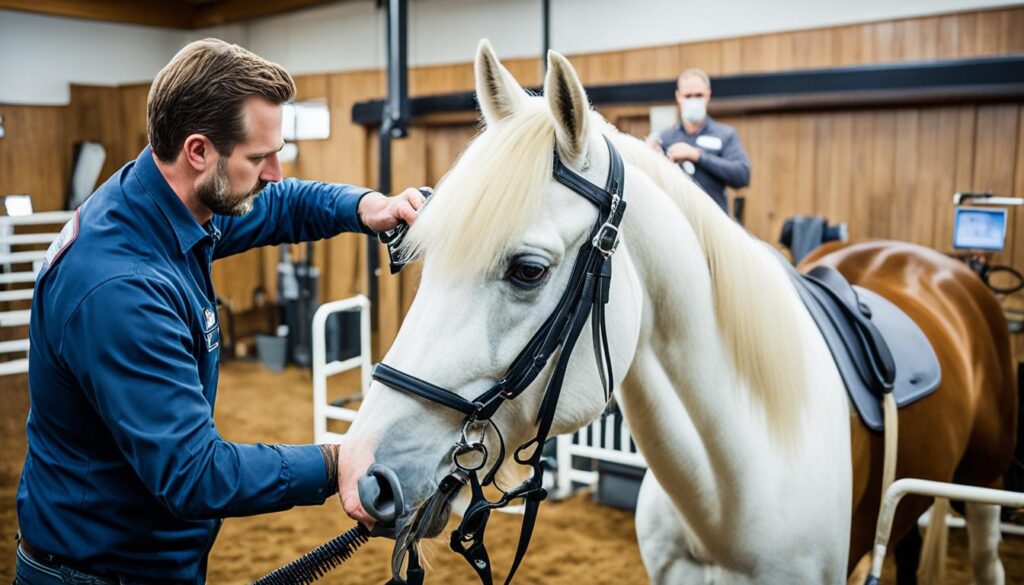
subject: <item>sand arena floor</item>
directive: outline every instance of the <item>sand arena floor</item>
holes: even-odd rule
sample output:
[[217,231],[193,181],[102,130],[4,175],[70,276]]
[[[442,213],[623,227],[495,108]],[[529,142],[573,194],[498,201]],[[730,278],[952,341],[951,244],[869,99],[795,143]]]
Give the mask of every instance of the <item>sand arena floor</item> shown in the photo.
[[[634,584],[647,583],[636,542],[632,514],[593,504],[588,495],[582,494],[561,502],[544,503],[529,553],[518,575],[516,583],[562,585]],[[311,380],[308,372],[292,368],[277,376],[255,363],[232,362],[223,366],[215,418],[223,437],[238,442],[306,443],[312,440]],[[275,514],[227,520],[210,557],[209,583],[244,584],[286,563],[354,525],[343,513],[336,497],[323,506],[298,508]],[[0,583],[9,583],[14,571],[14,535],[17,530],[15,492],[25,450],[24,422],[28,407],[25,376],[0,378],[0,544]],[[376,539],[363,546],[352,559],[321,582],[351,585],[379,585],[387,580],[391,541]],[[498,576],[503,576],[514,553],[520,517],[509,514],[494,514],[488,528],[488,545]],[[427,583],[473,583],[474,575],[464,561],[441,544],[430,554],[432,570],[427,577]],[[972,583],[967,571],[964,532],[952,531],[948,583],[955,585]],[[1009,537],[1003,544],[1003,557],[1009,583],[1024,583],[1024,540]],[[893,584],[891,567],[884,582]]]

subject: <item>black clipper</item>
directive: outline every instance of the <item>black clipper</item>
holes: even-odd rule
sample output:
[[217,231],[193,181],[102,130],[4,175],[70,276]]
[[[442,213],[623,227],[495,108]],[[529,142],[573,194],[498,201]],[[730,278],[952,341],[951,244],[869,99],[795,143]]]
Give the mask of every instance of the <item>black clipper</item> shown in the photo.
[[[399,248],[409,228],[405,222],[400,222],[395,228],[377,234],[380,242],[386,245],[389,259],[390,273],[395,274],[399,272],[411,259],[402,257]],[[422,187],[418,189],[428,202],[430,197],[433,193],[433,189],[426,187]]]

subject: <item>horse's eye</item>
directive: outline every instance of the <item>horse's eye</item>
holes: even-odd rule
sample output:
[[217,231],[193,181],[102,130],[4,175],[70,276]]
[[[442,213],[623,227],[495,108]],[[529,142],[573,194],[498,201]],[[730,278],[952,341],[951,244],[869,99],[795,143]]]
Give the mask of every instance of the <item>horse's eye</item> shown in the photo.
[[548,270],[548,266],[542,262],[541,258],[531,257],[518,257],[513,260],[509,268],[507,278],[515,287],[525,290],[530,290],[537,287],[543,282]]

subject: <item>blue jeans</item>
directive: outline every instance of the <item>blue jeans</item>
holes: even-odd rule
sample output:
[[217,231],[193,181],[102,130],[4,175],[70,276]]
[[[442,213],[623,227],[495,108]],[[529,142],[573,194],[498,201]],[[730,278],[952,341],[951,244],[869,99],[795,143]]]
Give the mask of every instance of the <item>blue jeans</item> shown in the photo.
[[62,565],[52,565],[46,564],[31,557],[19,545],[17,548],[16,573],[13,585],[116,585],[116,581],[83,573]]

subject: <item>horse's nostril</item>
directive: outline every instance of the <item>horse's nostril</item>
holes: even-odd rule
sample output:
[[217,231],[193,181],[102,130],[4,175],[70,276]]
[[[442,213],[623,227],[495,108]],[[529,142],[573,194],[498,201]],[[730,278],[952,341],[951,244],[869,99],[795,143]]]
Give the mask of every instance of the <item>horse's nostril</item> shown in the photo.
[[404,502],[401,488],[396,472],[384,465],[375,462],[358,482],[358,491],[361,504],[365,511],[381,524],[389,526],[393,526],[397,520],[404,512]]

